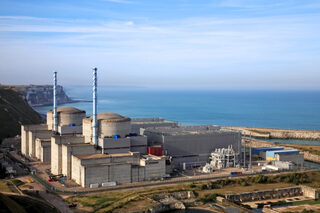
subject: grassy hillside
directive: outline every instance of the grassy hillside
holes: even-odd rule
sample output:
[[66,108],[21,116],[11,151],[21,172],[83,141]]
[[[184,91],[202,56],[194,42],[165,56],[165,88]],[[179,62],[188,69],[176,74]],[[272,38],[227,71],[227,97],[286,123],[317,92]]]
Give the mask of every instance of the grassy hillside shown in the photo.
[[0,87],[0,127],[1,125],[0,132],[0,144],[3,138],[12,137],[19,134],[21,129],[20,124],[34,124],[41,123],[42,119],[40,115],[35,111],[31,108],[25,100],[23,95],[11,89]]

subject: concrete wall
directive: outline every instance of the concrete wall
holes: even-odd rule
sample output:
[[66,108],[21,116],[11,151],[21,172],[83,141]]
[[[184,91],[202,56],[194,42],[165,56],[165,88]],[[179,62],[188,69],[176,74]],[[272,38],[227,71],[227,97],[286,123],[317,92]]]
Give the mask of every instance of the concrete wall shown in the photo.
[[225,195],[225,197],[228,201],[235,202],[245,202],[261,200],[272,199],[280,198],[284,198],[304,195],[300,186],[296,187],[281,188],[275,189],[267,190],[251,192],[247,192],[238,194],[233,194]]
[[132,182],[137,182],[146,180],[145,179],[145,167],[141,166],[131,166],[131,170]]
[[91,183],[92,184],[96,184],[97,183],[101,186],[102,183],[109,182],[115,182],[118,184],[126,183],[130,183],[131,181],[131,165],[126,163],[122,164],[108,165],[98,165],[86,166],[84,170],[84,173],[80,174],[83,176],[84,181],[85,182],[80,184],[84,187],[89,187]]
[[140,122],[135,122],[133,118],[132,120],[131,125],[131,132],[134,133],[140,134],[140,128],[144,128],[143,129],[151,127],[174,127],[178,126],[177,122],[166,121],[160,120],[157,123],[156,121],[152,122],[144,122],[146,123]]
[[57,175],[62,173],[62,144],[66,144],[68,143],[73,144],[80,143],[84,143],[84,137],[76,136],[62,136],[56,135],[51,138],[51,173]]
[[41,148],[41,152],[40,159],[42,163],[51,163],[51,141],[50,144],[46,145],[43,144]]
[[90,119],[83,119],[82,129],[83,127],[82,133],[85,138],[85,142],[89,142],[93,141],[92,138],[92,123]]
[[122,153],[126,153],[130,151],[130,138],[121,138],[117,139],[111,138],[99,138],[98,141],[98,145],[102,148],[104,153],[111,154]]
[[130,137],[131,145],[132,146],[147,146],[147,137],[145,136],[132,136],[134,137]]
[[37,138],[36,137],[35,144],[35,156],[33,157],[36,157],[39,161],[41,157],[41,139]]
[[[145,170],[144,166],[139,166],[140,160],[140,155],[136,153],[131,153],[131,155],[112,155],[114,156],[100,154],[96,155],[92,155],[92,157],[83,158],[80,156],[71,155],[72,167],[71,178],[84,187],[88,187],[92,184],[98,183],[101,186],[102,183],[109,182],[126,183],[144,180]],[[149,171],[152,172],[152,168],[150,166]],[[131,167],[133,164],[133,170]]]
[[73,180],[80,185],[84,184],[83,183],[83,181],[81,179],[81,170],[83,169],[81,165],[81,160],[77,157],[72,155],[71,158],[71,165],[72,163],[71,171],[72,169],[71,174],[71,179]]
[[300,154],[277,154],[275,155],[275,159],[281,161],[290,161],[297,165],[297,166],[301,166],[302,168],[304,161],[304,155],[299,153]]
[[148,145],[159,145],[159,144],[163,146],[163,151],[169,153],[167,154],[173,157],[173,161],[176,160],[173,164],[178,165],[183,161],[185,162],[200,161],[203,163],[207,162],[211,152],[218,148],[225,148],[230,145],[232,145],[234,150],[238,151],[238,145],[241,138],[240,133],[236,132],[228,132],[219,131],[209,134],[196,134],[174,135],[162,135],[154,133],[146,133],[148,138]]
[[28,143],[29,156],[32,155],[32,158],[36,156],[36,147],[35,142],[36,138],[42,139],[49,138],[51,137],[52,133],[52,131],[46,130],[31,130],[33,131],[28,131]]
[[261,200],[286,198],[290,197],[299,196],[304,195],[302,196],[310,197],[314,199],[318,199],[319,195],[319,193],[316,189],[306,186],[297,186],[295,187],[279,188],[268,190],[249,192],[242,193],[236,194],[229,194],[225,195],[226,199],[232,202],[243,202],[256,201]]
[[144,166],[145,170],[145,180],[148,180],[159,179],[165,176],[166,172],[165,165],[165,159],[164,157],[160,159],[149,159],[151,160],[146,159],[142,159],[140,160],[141,164],[141,166]]
[[21,125],[21,153],[26,156],[29,156],[29,135],[28,131],[46,130],[48,129],[48,126],[45,124],[38,124],[36,125]]
[[26,156],[27,156],[29,151],[28,149],[28,145],[26,144],[29,144],[28,139],[28,134],[26,128],[25,130],[25,125],[21,125],[21,153]]
[[301,188],[302,192],[305,197],[309,197],[316,200],[319,199],[319,191],[317,189],[310,187],[302,185]]
[[68,135],[81,134],[82,132],[82,126],[58,126],[58,132],[62,135]]
[[72,175],[71,176],[72,169],[71,169],[73,165],[72,164],[71,156],[74,155],[88,155],[97,153],[97,151],[94,147],[93,145],[80,143],[81,144],[62,144],[62,155],[61,164],[62,170],[61,170],[63,175],[67,176],[68,179],[71,179]]
[[147,154],[147,137],[145,136],[133,136],[135,137],[130,137],[131,144],[130,151],[133,152],[138,152],[142,154]]

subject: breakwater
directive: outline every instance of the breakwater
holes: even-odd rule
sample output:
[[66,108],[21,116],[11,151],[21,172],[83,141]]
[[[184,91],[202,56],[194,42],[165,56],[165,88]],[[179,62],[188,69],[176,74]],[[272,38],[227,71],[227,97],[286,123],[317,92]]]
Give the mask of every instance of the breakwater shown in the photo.
[[243,136],[251,136],[257,138],[266,138],[273,139],[271,138],[284,139],[294,139],[315,140],[320,140],[320,130],[303,130],[283,129],[264,128],[244,127],[240,127],[226,126],[222,128],[225,128],[232,129],[241,131]]

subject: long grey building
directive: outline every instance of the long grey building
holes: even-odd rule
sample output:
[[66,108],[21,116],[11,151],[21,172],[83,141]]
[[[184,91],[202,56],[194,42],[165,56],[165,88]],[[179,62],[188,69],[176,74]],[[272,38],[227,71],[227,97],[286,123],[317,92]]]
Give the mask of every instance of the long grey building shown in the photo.
[[148,146],[162,146],[163,154],[172,157],[172,163],[174,167],[178,168],[183,166],[183,164],[188,167],[204,165],[209,159],[211,152],[218,148],[226,148],[231,144],[235,151],[239,148],[241,140],[241,133],[239,132],[226,129],[222,129],[218,126],[181,126],[177,127],[160,127],[148,128],[144,130],[144,134],[148,137]]

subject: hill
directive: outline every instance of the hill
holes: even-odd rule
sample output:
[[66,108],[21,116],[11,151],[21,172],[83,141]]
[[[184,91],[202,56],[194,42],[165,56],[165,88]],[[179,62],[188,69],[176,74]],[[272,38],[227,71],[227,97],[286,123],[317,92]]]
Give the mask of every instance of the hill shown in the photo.
[[[13,89],[13,90],[22,94],[23,95],[30,106],[37,106],[52,105],[53,103],[53,86],[51,85],[0,85],[0,87],[5,88]],[[75,102],[70,98],[68,97],[64,90],[62,86],[58,85],[57,88],[57,103],[60,104],[70,103]]]
[[20,134],[21,129],[20,124],[33,124],[42,123],[43,121],[40,115],[36,111],[32,109],[26,101],[23,95],[11,89],[4,87],[0,87],[0,127],[1,125],[0,132],[0,143],[4,138],[16,136],[16,135]]

